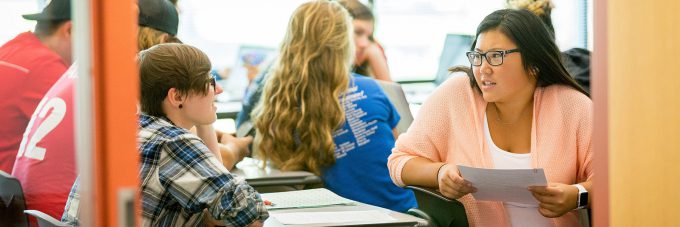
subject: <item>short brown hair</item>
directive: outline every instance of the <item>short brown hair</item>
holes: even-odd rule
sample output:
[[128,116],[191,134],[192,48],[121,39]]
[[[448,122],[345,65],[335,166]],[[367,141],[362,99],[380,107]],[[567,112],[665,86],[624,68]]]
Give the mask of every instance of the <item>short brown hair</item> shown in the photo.
[[69,21],[71,20],[68,19],[64,19],[66,20],[38,20],[34,29],[34,34],[37,36],[41,37],[50,36],[54,34],[60,26],[64,24]]
[[154,116],[166,116],[162,108],[162,104],[167,95],[168,91],[172,88],[177,89],[180,95],[185,96],[192,94],[198,94],[207,95],[211,79],[210,74],[211,64],[206,54],[197,48],[186,44],[168,43],[154,46],[145,51],[141,51],[139,55],[141,96],[140,103],[142,112]]

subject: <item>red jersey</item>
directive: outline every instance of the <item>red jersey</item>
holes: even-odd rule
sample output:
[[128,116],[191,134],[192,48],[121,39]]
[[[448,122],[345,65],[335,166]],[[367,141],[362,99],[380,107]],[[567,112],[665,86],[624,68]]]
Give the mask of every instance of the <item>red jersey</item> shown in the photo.
[[27,127],[17,154],[12,174],[21,182],[28,209],[39,210],[52,216],[56,219],[60,219],[71,188],[76,177],[75,156],[74,116],[75,104],[73,95],[76,73],[75,63],[56,83],[47,93],[36,108]]
[[32,114],[45,94],[66,70],[67,66],[61,57],[46,46],[31,32],[25,32],[4,44],[0,49],[0,98],[0,121],[3,125],[0,129],[0,170],[10,173],[24,132]]

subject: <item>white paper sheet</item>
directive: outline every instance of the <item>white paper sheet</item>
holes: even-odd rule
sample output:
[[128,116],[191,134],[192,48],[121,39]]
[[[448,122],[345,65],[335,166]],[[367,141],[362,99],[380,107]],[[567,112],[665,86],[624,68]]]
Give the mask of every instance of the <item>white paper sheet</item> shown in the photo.
[[537,205],[538,202],[527,188],[530,186],[547,186],[547,182],[543,169],[490,169],[476,168],[458,165],[459,170],[463,178],[471,183],[478,191],[472,194],[476,200],[498,201],[509,202],[513,202],[530,205]]
[[319,207],[335,205],[355,205],[354,201],[342,197],[324,188],[313,189],[283,192],[269,193],[261,194],[262,199],[270,201],[273,204],[266,206],[268,210],[295,208],[300,208]]
[[347,211],[325,212],[307,212],[285,213],[271,213],[270,215],[278,220],[281,224],[288,225],[315,224],[347,223],[352,222],[363,222],[378,223],[394,221],[396,219],[383,212],[373,210],[369,211]]

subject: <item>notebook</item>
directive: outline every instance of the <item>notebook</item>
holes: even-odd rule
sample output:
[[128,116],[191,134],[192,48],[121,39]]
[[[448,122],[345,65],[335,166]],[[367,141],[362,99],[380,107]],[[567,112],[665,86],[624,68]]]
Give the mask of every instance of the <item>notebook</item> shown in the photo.
[[324,188],[293,191],[261,194],[263,200],[270,202],[271,203],[265,203],[268,210],[294,208],[307,208],[328,206],[337,205],[356,205],[355,201],[344,198]]
[[377,210],[360,210],[356,211],[343,211],[321,212],[305,212],[283,213],[272,213],[271,216],[277,219],[281,224],[288,225],[324,224],[330,226],[331,224],[348,223],[390,223],[398,220],[385,213]]

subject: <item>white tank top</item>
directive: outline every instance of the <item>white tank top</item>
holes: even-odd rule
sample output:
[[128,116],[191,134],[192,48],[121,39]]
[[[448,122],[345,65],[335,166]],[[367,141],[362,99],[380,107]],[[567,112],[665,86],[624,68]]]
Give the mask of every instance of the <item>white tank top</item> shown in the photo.
[[[491,153],[495,169],[528,169],[532,168],[531,163],[531,158],[530,153],[522,154],[511,153],[501,149],[495,145],[491,137],[488,125],[488,120],[485,114],[484,124],[484,128],[487,144]],[[551,226],[550,219],[543,216],[538,212],[538,206],[532,205],[509,202],[503,202],[513,227],[525,226],[528,227]]]

